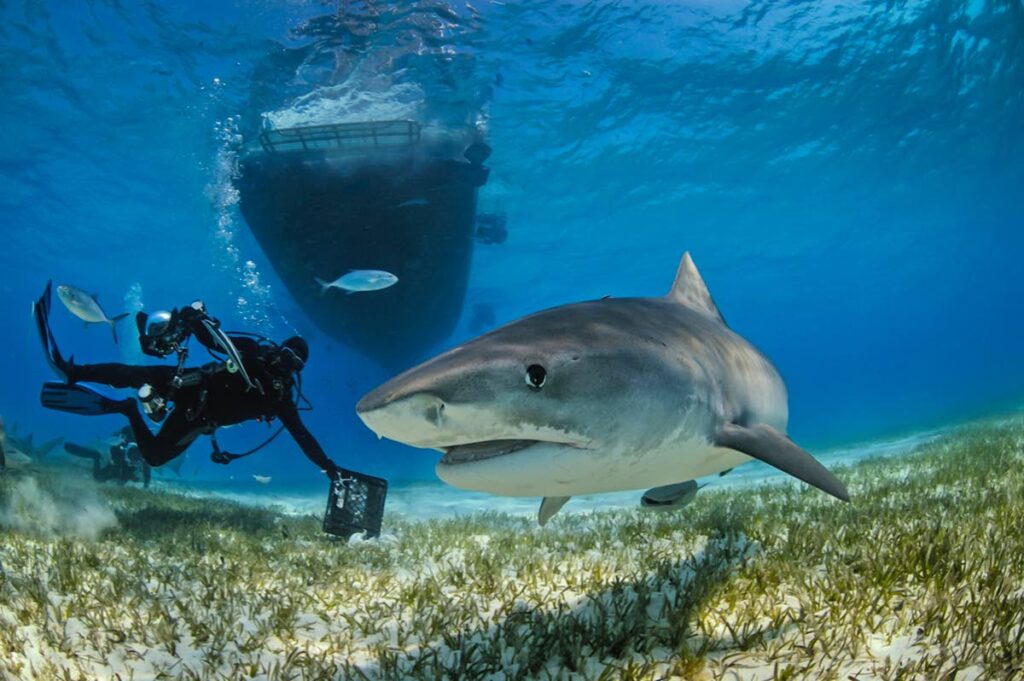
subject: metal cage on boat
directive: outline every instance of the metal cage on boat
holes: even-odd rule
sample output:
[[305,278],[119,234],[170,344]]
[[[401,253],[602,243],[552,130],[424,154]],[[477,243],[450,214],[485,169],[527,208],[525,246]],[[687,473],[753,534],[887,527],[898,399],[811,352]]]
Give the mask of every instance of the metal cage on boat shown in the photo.
[[413,146],[420,141],[421,127],[417,122],[408,120],[389,120],[308,126],[285,129],[264,130],[259,136],[259,143],[264,152],[273,153],[321,150],[349,151],[356,153]]

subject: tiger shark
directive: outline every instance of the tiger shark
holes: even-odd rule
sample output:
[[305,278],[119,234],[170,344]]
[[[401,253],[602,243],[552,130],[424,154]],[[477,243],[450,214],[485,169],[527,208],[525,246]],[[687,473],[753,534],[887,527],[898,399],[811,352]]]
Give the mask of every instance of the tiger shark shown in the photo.
[[788,409],[785,383],[772,363],[746,340],[728,328],[690,256],[685,253],[669,294],[655,298],[609,298],[566,305],[535,313],[473,339],[395,377],[364,396],[355,407],[360,418],[375,434],[415,447],[439,450],[444,454],[435,468],[440,479],[456,487],[498,495],[544,497],[538,517],[542,525],[573,496],[652,487],[644,496],[644,506],[691,500],[697,488],[689,482],[758,459],[843,501],[849,501],[847,490],[825,467],[786,436]]

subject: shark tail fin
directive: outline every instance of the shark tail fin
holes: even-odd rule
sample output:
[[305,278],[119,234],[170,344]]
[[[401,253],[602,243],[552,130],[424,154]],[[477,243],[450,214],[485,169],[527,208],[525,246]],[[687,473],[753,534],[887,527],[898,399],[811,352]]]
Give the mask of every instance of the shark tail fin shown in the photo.
[[186,458],[186,454],[181,454],[173,460],[167,464],[167,468],[171,469],[179,478],[181,475],[181,469],[184,463]]
[[713,441],[718,446],[735,450],[762,461],[819,489],[843,501],[849,501],[849,495],[844,485],[826,468],[810,454],[799,447],[794,442],[774,428],[765,424],[756,424],[749,427],[728,423],[720,427]]
[[36,448],[37,458],[43,458],[64,442],[64,437],[58,437],[43,443]]
[[108,320],[112,331],[114,343],[118,345],[118,338],[116,328],[116,324],[120,321],[129,316],[130,313],[126,312],[121,314],[120,314],[113,317]]
[[697,269],[689,253],[685,252],[682,258],[672,287],[666,297],[670,300],[710,316],[724,325],[725,321],[712,298],[706,284]]
[[320,285],[321,289],[320,294],[325,295],[327,291],[330,287],[330,283],[325,281],[318,277],[314,277],[315,282]]

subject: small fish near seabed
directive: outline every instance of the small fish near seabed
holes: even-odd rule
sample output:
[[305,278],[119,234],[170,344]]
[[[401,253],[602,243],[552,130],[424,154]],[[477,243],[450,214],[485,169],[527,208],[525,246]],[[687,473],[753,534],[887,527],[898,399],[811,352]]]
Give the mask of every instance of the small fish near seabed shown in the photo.
[[105,323],[110,325],[115,344],[119,343],[116,328],[116,323],[128,316],[129,313],[120,314],[113,317],[108,317],[98,301],[98,295],[90,294],[79,288],[69,285],[63,284],[57,286],[58,297],[69,311],[75,316],[87,323]]
[[353,270],[330,282],[314,277],[315,281],[322,287],[321,294],[325,293],[332,288],[344,290],[348,294],[386,289],[392,286],[398,282],[398,277],[392,273],[380,270]]
[[269,484],[272,480],[272,476],[268,476],[253,474],[254,480],[259,483],[264,485]]

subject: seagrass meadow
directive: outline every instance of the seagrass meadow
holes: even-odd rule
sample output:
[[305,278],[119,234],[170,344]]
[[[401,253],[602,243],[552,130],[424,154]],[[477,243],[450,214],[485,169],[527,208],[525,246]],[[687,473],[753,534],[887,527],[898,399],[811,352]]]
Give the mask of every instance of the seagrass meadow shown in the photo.
[[156,491],[84,488],[56,469],[26,467],[0,476],[4,525],[0,538],[0,677],[7,679],[856,679],[1014,679],[1024,675],[1024,419],[1018,416],[956,428],[898,457],[868,460],[836,469],[854,500],[844,505],[788,479],[751,486],[705,490],[682,512],[653,514],[632,510],[561,515],[541,529],[525,518],[494,513],[416,523],[390,516],[382,539],[344,544],[324,538],[315,518]]

